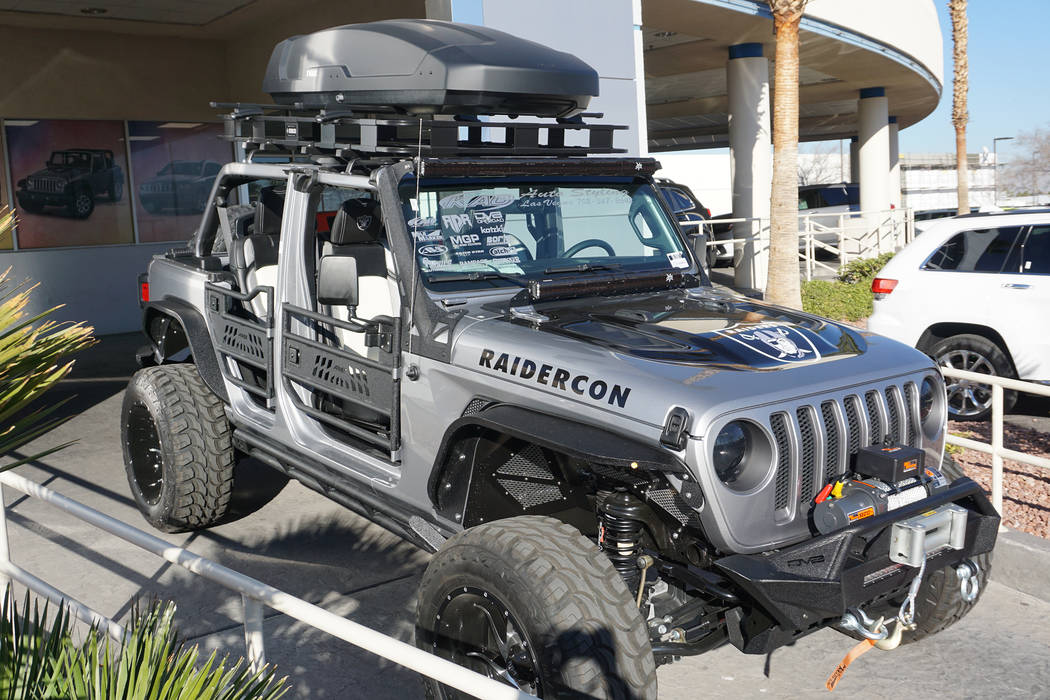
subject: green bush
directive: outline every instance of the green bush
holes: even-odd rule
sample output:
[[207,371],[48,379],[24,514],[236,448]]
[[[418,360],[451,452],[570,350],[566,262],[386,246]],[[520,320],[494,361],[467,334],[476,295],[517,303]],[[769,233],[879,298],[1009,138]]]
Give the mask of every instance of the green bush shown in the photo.
[[866,280],[853,284],[837,281],[814,280],[802,282],[802,296],[803,308],[806,312],[836,320],[854,321],[870,316],[873,310],[873,296],[870,290],[870,281]]
[[842,282],[856,284],[866,281],[870,282],[887,263],[893,257],[894,253],[888,252],[873,258],[860,258],[847,263],[843,268],[837,279]]

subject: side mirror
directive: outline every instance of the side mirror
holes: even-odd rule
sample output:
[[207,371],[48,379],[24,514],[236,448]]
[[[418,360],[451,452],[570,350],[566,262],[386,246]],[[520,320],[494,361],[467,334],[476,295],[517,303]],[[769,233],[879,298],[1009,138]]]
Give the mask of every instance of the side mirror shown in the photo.
[[318,303],[333,306],[357,307],[359,299],[359,291],[357,267],[357,262],[355,258],[347,256],[327,255],[320,258],[318,274],[317,295]]

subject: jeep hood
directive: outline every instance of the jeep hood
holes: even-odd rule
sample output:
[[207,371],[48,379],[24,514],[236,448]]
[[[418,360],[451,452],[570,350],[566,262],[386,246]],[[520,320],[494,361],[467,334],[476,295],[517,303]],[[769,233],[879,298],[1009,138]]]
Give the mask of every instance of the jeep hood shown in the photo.
[[87,173],[87,169],[72,167],[47,167],[32,173],[29,177],[33,177],[59,179],[70,181]]
[[663,423],[667,410],[674,405],[725,410],[796,397],[931,367],[930,359],[907,346],[808,314],[701,288],[651,294],[565,300],[525,307],[491,305],[470,316],[475,322],[462,324],[453,349],[452,363],[568,398],[622,411],[658,426]]

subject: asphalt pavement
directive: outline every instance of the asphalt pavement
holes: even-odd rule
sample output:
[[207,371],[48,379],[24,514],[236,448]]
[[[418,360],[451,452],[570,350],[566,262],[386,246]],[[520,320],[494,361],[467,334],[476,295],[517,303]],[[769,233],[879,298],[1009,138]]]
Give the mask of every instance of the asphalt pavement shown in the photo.
[[[411,639],[415,589],[429,556],[293,481],[274,500],[252,514],[252,497],[263,497],[278,484],[261,466],[248,463],[238,476],[253,493],[236,504],[240,518],[198,533],[160,537],[356,621],[406,641]],[[123,619],[138,600],[159,597],[178,603],[177,624],[183,635],[208,650],[221,649],[236,657],[244,653],[239,597],[107,534],[99,532],[44,503],[5,490],[14,562],[107,615]],[[1050,698],[1050,603],[993,581],[977,608],[958,625],[920,644],[889,652],[871,651],[852,664],[835,693],[869,698],[948,697]],[[112,516],[152,532],[134,506],[126,484],[119,441],[119,414],[123,388],[133,368],[134,336],[112,336],[88,354],[73,378],[55,390],[59,394],[78,394],[70,405],[72,420],[32,444],[33,451],[76,438],[78,443],[17,472]],[[792,698],[825,695],[824,680],[855,642],[826,629],[765,657],[742,655],[730,646],[659,669],[661,698],[731,697]],[[291,679],[294,698],[422,698],[421,686],[416,675],[268,609],[265,624],[267,658]]]

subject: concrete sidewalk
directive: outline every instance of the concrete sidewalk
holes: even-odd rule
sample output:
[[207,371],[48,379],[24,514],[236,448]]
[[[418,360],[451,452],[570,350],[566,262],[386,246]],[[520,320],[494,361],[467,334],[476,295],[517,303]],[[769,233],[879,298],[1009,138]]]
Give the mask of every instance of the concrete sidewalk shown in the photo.
[[[405,640],[411,640],[415,589],[428,555],[294,482],[256,513],[200,533],[163,537],[170,541],[359,622]],[[244,653],[239,597],[84,524],[43,503],[18,497],[8,489],[11,545],[15,562],[107,615],[123,618],[137,599],[154,596],[177,601],[180,631],[207,649],[220,648],[238,657]],[[839,694],[873,697],[931,696],[960,698],[989,695],[1005,698],[1050,697],[1050,631],[1046,628],[1050,603],[993,582],[975,611],[953,628],[917,646],[867,654],[852,666],[839,686]],[[78,378],[60,391],[78,390],[80,414],[31,446],[38,450],[76,437],[79,443],[19,472],[81,502],[151,532],[132,503],[124,474],[119,437],[120,390],[133,368],[130,351],[137,339],[116,337],[103,342],[103,380],[85,376],[88,363],[78,369]],[[827,629],[773,654],[768,678],[763,674],[766,658],[743,656],[730,646],[659,669],[662,698],[729,697],[801,697],[825,695],[823,681],[854,642]],[[268,658],[292,679],[295,698],[422,698],[419,680],[411,673],[269,610],[265,625]]]

